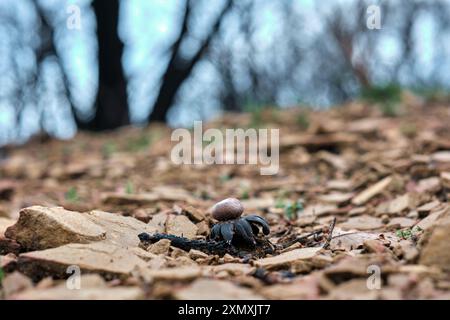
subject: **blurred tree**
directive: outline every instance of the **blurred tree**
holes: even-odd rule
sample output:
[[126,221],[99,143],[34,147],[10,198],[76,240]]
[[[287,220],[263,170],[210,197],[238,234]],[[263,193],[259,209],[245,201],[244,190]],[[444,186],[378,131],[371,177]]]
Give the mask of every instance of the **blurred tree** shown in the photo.
[[233,6],[233,0],[227,0],[225,4],[216,18],[209,32],[199,45],[197,50],[189,57],[184,56],[181,52],[181,47],[184,41],[190,37],[189,26],[191,22],[193,14],[193,0],[187,0],[186,3],[180,29],[179,35],[171,47],[169,61],[161,81],[159,92],[155,101],[151,112],[148,118],[148,122],[167,122],[167,115],[170,108],[174,103],[177,94],[184,81],[191,75],[192,71],[198,62],[203,58],[211,43],[219,31],[223,19],[226,14]]
[[87,121],[83,121],[75,115],[77,124],[80,129],[87,129],[96,131],[113,129],[130,123],[127,96],[127,82],[125,78],[122,66],[123,44],[118,34],[119,12],[119,0],[112,0],[108,1],[100,0],[94,0],[92,4],[97,22],[98,60],[99,75],[98,84],[98,91],[95,103],[95,113],[93,118]]

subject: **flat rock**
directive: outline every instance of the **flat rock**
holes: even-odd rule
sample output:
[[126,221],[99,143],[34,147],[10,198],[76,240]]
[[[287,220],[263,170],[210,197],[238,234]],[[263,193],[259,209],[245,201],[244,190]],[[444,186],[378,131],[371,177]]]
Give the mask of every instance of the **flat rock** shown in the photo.
[[408,209],[410,201],[410,195],[406,194],[396,198],[389,203],[388,209],[388,213],[393,214],[400,213],[404,210]]
[[137,235],[143,232],[152,233],[156,232],[156,229],[149,225],[132,217],[126,217],[121,215],[100,211],[95,210],[85,214],[88,219],[105,230],[106,230],[106,240],[111,243],[124,247],[129,247],[138,246],[140,242]]
[[230,282],[222,280],[206,279],[198,279],[189,286],[174,293],[175,298],[181,300],[259,300],[263,298],[255,293],[250,289],[238,286]]
[[416,188],[417,192],[422,193],[434,193],[438,192],[441,188],[441,182],[439,178],[440,177],[432,177],[420,180],[419,180],[418,184]]
[[344,230],[356,229],[357,230],[369,230],[381,228],[383,225],[380,218],[373,217],[368,215],[361,215],[363,216],[358,216],[349,218],[346,222],[340,224],[339,226]]
[[388,227],[392,228],[393,227],[397,227],[397,226],[401,228],[409,228],[415,225],[416,224],[416,220],[404,217],[397,217],[391,219],[388,225]]
[[148,282],[152,282],[158,280],[188,281],[189,280],[195,279],[201,276],[203,272],[201,268],[195,265],[190,266],[185,266],[170,268],[157,269],[143,268],[139,268],[138,273],[143,278]]
[[332,238],[330,242],[330,250],[338,250],[349,251],[361,248],[366,240],[374,240],[378,238],[378,234],[373,233],[361,232],[351,232],[347,234],[341,234]]
[[440,175],[441,180],[442,184],[445,188],[450,188],[450,172],[441,172]]
[[335,300],[373,300],[378,298],[378,290],[371,290],[368,288],[366,279],[353,279],[343,283],[338,286],[332,290],[329,294],[328,298]]
[[417,210],[419,212],[428,212],[435,208],[436,208],[440,205],[440,201],[436,200],[435,200],[422,205],[423,206],[418,207]]
[[31,289],[12,296],[11,299],[20,300],[136,300],[145,298],[142,289],[135,287],[123,287],[101,288],[83,288],[79,290],[73,290],[69,289],[64,285],[59,285],[61,286],[43,289]]
[[254,261],[254,265],[257,267],[261,267],[271,269],[293,264],[299,261],[303,260],[310,259],[316,256],[318,252],[323,248],[320,247],[314,247],[310,248],[303,248],[297,249],[283,253],[279,255],[272,257],[265,258]]
[[352,189],[353,188],[353,184],[351,180],[330,180],[329,182],[328,180],[326,185],[328,189],[343,191],[348,191]]
[[262,289],[261,292],[262,295],[269,299],[290,300],[309,299],[318,299],[320,294],[320,290],[319,283],[317,279],[311,275],[309,275],[288,284],[279,284],[268,286]]
[[20,248],[20,246],[16,241],[12,239],[8,239],[5,235],[5,230],[6,232],[7,228],[15,224],[16,221],[8,218],[4,218],[0,217],[0,254],[8,253],[10,252],[15,253],[19,252]]
[[352,199],[352,203],[355,205],[361,205],[365,203],[373,197],[380,193],[388,187],[391,182],[392,182],[393,178],[389,176],[381,180],[380,181],[364,190]]
[[122,278],[129,276],[134,269],[139,266],[144,267],[146,262],[130,251],[114,245],[103,242],[97,242],[88,244],[70,244],[40,251],[34,251],[21,254],[18,260],[18,268],[25,274],[38,279],[42,278],[46,276],[67,277],[67,267],[73,265],[79,266],[82,272],[90,273],[93,272],[101,274],[109,278],[121,277]]
[[338,204],[342,204],[347,202],[353,197],[353,193],[339,193],[336,192],[332,193],[319,196],[318,199],[321,201],[328,203]]
[[246,211],[256,210],[269,208],[275,204],[275,200],[272,198],[252,198],[250,199],[242,200],[241,202]]
[[431,159],[434,161],[439,162],[444,162],[449,163],[450,161],[450,151],[440,151],[431,155]]
[[101,196],[103,203],[107,204],[116,205],[126,205],[133,204],[144,205],[153,204],[159,200],[159,198],[157,194],[150,193],[138,194],[114,193],[103,193]]
[[19,219],[16,224],[8,228],[5,233],[6,237],[14,240],[21,244],[21,246],[29,250],[39,250],[56,247],[70,243],[88,243],[105,239],[106,235],[106,230],[88,219],[82,214],[78,212],[66,210],[61,207],[55,207],[51,208],[39,206],[32,206],[21,210]]
[[176,216],[170,216],[166,224],[166,229],[168,234],[185,237],[185,238],[192,239],[197,235],[198,227],[185,216],[181,215]]
[[21,272],[14,271],[6,276],[2,281],[2,286],[6,299],[7,299],[12,295],[19,292],[33,287],[33,283],[32,283],[31,279],[20,273]]
[[438,220],[436,224],[432,230],[427,243],[425,245],[421,253],[419,263],[430,266],[436,266],[446,271],[450,271],[450,215],[447,211],[447,214]]
[[311,205],[306,207],[304,211],[301,214],[301,216],[320,216],[330,214],[336,211],[337,210],[337,206],[333,204],[317,204],[315,205]]
[[155,188],[151,192],[145,193],[136,194],[118,193],[103,193],[101,196],[102,200],[105,204],[120,205],[127,205],[131,204],[146,205],[153,204],[159,201],[166,201],[170,202],[177,201],[181,201],[192,204],[196,203],[196,201],[186,190],[178,188],[166,186],[160,186]]
[[433,212],[432,212],[426,217],[416,224],[420,229],[425,230],[429,229],[434,226],[437,220],[441,217],[445,215],[450,210],[448,206],[444,208]]
[[220,265],[214,266],[210,266],[204,267],[205,271],[213,274],[224,273],[224,272],[228,274],[228,275],[237,276],[247,275],[255,271],[256,268],[250,265],[251,264],[235,263],[226,263]]

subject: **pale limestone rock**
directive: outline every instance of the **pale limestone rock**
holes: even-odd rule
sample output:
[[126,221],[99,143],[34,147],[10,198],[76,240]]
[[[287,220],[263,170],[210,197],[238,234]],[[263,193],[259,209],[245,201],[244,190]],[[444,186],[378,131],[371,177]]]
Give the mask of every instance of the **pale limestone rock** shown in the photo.
[[317,255],[322,248],[320,247],[313,247],[311,248],[302,248],[289,251],[273,257],[270,257],[257,260],[254,263],[255,266],[270,269],[293,264],[301,260],[310,259]]
[[422,250],[419,262],[422,264],[430,266],[436,266],[446,271],[450,271],[450,214],[447,214],[437,221],[433,229],[430,230],[431,233],[427,242]]
[[105,229],[89,220],[86,216],[78,212],[66,210],[61,207],[55,207],[51,208],[39,206],[32,206],[21,210],[19,219],[16,224],[8,228],[5,233],[5,236],[18,242],[23,247],[29,250],[39,250],[56,247],[71,243],[88,243],[105,239],[106,233]]
[[79,266],[82,273],[96,272],[110,278],[119,277],[125,278],[129,276],[133,270],[137,267],[146,265],[145,261],[136,256],[135,254],[121,247],[103,242],[97,242],[89,244],[70,244],[58,247],[40,251],[27,252],[20,255],[18,261],[18,267],[24,274],[32,276],[34,278],[41,278],[47,276],[67,276],[67,268],[72,265]]
[[196,235],[198,230],[198,227],[185,216],[181,215],[171,217],[168,220],[166,226],[167,233],[172,235],[181,236],[189,239],[193,239]]
[[363,204],[387,188],[391,183],[393,179],[393,178],[389,176],[381,180],[380,181],[364,190],[353,198],[352,201],[353,204],[358,206]]
[[230,282],[222,280],[206,279],[198,279],[189,286],[174,293],[175,299],[186,300],[235,300],[258,300],[263,298],[251,290],[250,289],[238,286]]

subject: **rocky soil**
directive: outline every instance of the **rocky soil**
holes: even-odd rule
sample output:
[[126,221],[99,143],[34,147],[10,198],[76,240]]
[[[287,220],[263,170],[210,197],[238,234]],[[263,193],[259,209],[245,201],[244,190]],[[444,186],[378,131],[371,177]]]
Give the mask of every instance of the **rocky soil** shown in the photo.
[[[213,128],[259,127],[280,128],[280,172],[274,176],[260,176],[258,166],[228,165],[176,166],[171,161],[170,129],[160,126],[147,129],[128,128],[105,134],[79,134],[71,141],[60,141],[37,138],[21,147],[10,147],[0,164],[0,297],[6,299],[325,299],[450,299],[450,107],[446,105],[425,105],[419,99],[403,99],[400,116],[384,117],[377,107],[355,102],[332,110],[313,112],[298,108],[281,111],[268,109],[260,114],[228,115],[206,125]],[[297,243],[271,255],[253,256],[212,255],[196,250],[185,251],[174,247],[167,238],[143,247],[137,235],[143,232],[171,234],[192,239],[206,239],[213,224],[210,209],[214,203],[228,197],[236,197],[242,201],[246,214],[257,214],[266,218],[271,228],[270,241],[275,244],[325,228],[336,218],[336,223],[329,242],[323,237],[306,245]],[[75,278],[78,269],[82,278]]]

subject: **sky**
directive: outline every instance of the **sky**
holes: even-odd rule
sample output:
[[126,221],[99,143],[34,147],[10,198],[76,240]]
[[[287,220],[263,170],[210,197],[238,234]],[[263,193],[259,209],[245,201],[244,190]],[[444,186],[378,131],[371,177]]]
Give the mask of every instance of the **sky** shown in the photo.
[[[124,70],[129,80],[129,96],[132,122],[144,122],[158,91],[158,82],[167,62],[167,50],[178,33],[178,18],[183,7],[180,0],[123,0],[121,4],[119,34],[125,45],[123,60]],[[79,110],[88,112],[94,103],[97,87],[96,52],[96,39],[92,36],[95,31],[95,18],[90,8],[90,0],[40,0],[42,4],[51,11],[57,22],[57,46],[68,72],[76,105]],[[220,111],[212,99],[207,99],[208,93],[212,94],[217,87],[217,76],[215,69],[207,62],[202,62],[196,67],[193,77],[182,89],[181,95],[185,104],[190,104],[190,108],[184,108],[182,104],[176,106],[169,115],[173,126],[184,125],[192,121],[215,116]],[[277,12],[274,8],[277,2],[268,2],[260,8],[257,22],[259,26],[256,41],[261,52],[270,47],[270,42],[276,40],[277,32]],[[43,103],[50,108],[51,116],[48,124],[54,134],[63,138],[70,138],[77,130],[70,118],[70,111],[66,102],[54,101],[49,97]],[[433,21],[425,16],[418,26],[418,49],[421,53],[419,62],[423,67],[424,73],[432,71],[431,64],[436,58],[432,49],[436,45],[433,41]],[[30,0],[0,0],[0,10],[11,10],[17,14],[24,25],[24,29],[32,27],[33,15],[29,5]],[[295,4],[294,8],[303,12],[309,16],[308,32],[314,33],[320,29],[320,23],[315,14],[315,0],[293,0]],[[381,50],[385,61],[393,61],[399,52],[399,46],[387,29],[381,45],[375,50]],[[2,132],[12,124],[13,107],[0,100],[0,146],[7,138]],[[210,24],[210,20],[221,6],[211,6],[211,1],[203,0],[204,12],[198,26],[203,24],[205,28],[196,28],[196,36],[200,37]],[[69,29],[63,26],[70,15],[66,10],[71,3],[79,6],[81,15],[81,29]],[[35,120],[37,114],[31,107],[25,116],[28,131],[33,132],[39,128]],[[0,31],[0,70],[7,69],[2,60],[3,42],[8,41],[8,35]],[[12,85],[11,78],[5,77],[0,80],[0,93]],[[45,69],[49,79],[54,78],[58,71],[49,62]],[[21,52],[16,54],[25,67],[30,52]],[[199,104],[195,98],[199,93],[206,97],[203,101],[209,101],[207,106]],[[233,16],[226,27],[232,37]],[[194,41],[184,45],[187,51],[196,45]],[[57,84],[48,80],[49,87],[57,91]],[[286,104],[292,103],[287,95]]]

